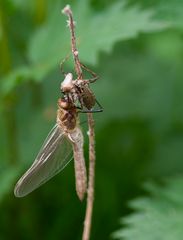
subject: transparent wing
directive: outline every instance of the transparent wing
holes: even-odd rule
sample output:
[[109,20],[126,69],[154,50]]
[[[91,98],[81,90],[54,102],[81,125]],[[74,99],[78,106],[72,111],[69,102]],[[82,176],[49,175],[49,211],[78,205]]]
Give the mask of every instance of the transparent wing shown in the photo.
[[51,130],[43,145],[34,162],[27,172],[22,176],[15,186],[14,193],[16,197],[22,197],[28,194],[43,184],[51,178],[58,173],[71,161],[72,157],[72,146],[68,139],[67,139],[58,125],[54,125],[56,126]]

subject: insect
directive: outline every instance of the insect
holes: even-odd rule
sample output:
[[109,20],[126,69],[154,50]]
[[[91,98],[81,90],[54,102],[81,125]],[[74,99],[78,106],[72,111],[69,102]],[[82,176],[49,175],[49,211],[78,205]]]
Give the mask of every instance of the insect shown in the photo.
[[[102,106],[100,104],[96,99],[94,94],[90,88],[89,85],[94,82],[99,78],[98,75],[84,65],[85,64],[80,63],[80,66],[92,75],[92,79],[79,79],[73,80],[73,76],[72,73],[65,73],[63,70],[63,64],[68,57],[66,57],[61,63],[61,70],[65,77],[64,81],[61,84],[61,90],[64,94],[66,96],[70,98],[75,103],[79,102],[80,106],[76,107],[81,110],[79,111],[85,113],[93,112],[91,113],[98,112],[102,112],[103,110]],[[94,108],[95,105],[99,105],[97,109]]]
[[56,125],[53,128],[46,139],[41,149],[31,167],[27,171],[20,179],[15,186],[14,193],[16,197],[21,197],[25,196],[46,182],[58,173],[71,161],[72,157],[72,151],[74,154],[74,158],[76,181],[76,190],[79,197],[82,200],[86,191],[86,173],[85,162],[83,152],[83,137],[78,121],[78,111],[72,101],[67,97],[63,97],[58,100],[57,121]]

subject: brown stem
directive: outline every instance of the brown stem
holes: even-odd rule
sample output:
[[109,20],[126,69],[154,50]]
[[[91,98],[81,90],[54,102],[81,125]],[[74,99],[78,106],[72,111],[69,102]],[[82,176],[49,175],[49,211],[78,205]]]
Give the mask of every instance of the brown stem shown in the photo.
[[71,47],[74,60],[75,64],[75,70],[78,77],[78,79],[82,79],[82,71],[78,55],[78,51],[76,45],[76,39],[74,30],[75,26],[74,20],[73,19],[73,15],[71,9],[69,5],[65,5],[67,6],[61,11],[68,16],[69,20],[68,19],[68,24],[71,34]]
[[[84,228],[83,233],[82,240],[89,240],[90,238],[91,224],[93,208],[94,194],[94,186],[95,166],[95,138],[94,125],[94,121],[92,113],[88,113],[88,117],[89,135],[89,176],[87,194],[87,201],[85,218],[84,223]],[[74,29],[74,24],[73,17],[71,9],[69,5],[67,5],[63,10],[62,12],[67,15],[69,19],[68,24],[71,34],[71,47],[74,59],[75,67],[75,69],[78,79],[83,79],[82,69],[81,66],[82,66],[79,60],[78,51],[76,47],[76,41]]]

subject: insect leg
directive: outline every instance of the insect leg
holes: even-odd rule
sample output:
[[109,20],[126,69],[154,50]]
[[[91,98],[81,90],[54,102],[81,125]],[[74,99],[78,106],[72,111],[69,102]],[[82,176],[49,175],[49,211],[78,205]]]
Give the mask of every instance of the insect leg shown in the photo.
[[89,83],[94,83],[99,77],[97,74],[83,64],[81,63],[80,62],[81,67],[91,74],[93,77],[93,78],[85,80],[83,81],[87,81]]
[[99,107],[98,112],[102,112],[103,111],[103,107],[101,105],[97,100],[96,98],[95,100],[98,106]]
[[93,113],[102,112],[104,110],[102,109],[93,109],[89,110],[85,110],[77,111],[80,113]]
[[67,61],[70,56],[70,54],[66,54],[68,55],[61,61],[60,66],[61,73],[65,76],[66,76],[66,73],[64,71],[63,66],[66,61]]
[[78,112],[83,113],[93,113],[102,112],[103,110],[103,108],[99,102],[95,99],[96,103],[97,104],[99,108],[97,109],[84,109],[81,107],[82,108],[77,108],[81,110]]

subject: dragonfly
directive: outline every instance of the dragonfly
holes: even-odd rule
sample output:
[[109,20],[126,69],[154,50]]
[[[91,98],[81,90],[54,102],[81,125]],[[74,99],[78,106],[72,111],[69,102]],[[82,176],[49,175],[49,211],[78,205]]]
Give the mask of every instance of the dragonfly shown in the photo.
[[[74,81],[72,73],[65,73],[63,69],[63,65],[66,60],[69,57],[67,56],[61,63],[60,65],[61,71],[65,77],[64,81],[61,84],[60,88],[64,95],[71,99],[72,99],[72,101],[76,103],[79,102],[80,106],[77,106],[78,110],[79,108],[81,113],[89,113],[102,112],[103,110],[102,106],[100,104],[97,100],[94,94],[90,88],[90,83],[94,83],[99,77],[97,74],[80,62],[79,61],[80,66],[92,75],[92,78],[88,79],[77,78]],[[97,108],[93,108],[96,106],[97,104]]]
[[86,181],[87,183],[86,174],[86,170],[84,157],[83,150],[83,135],[81,130],[79,126],[78,115],[78,111],[76,107],[73,102],[69,98],[64,96],[58,100],[57,120],[55,125],[48,135],[35,160],[32,165],[25,173],[20,179],[15,186],[14,193],[16,197],[23,197],[27,195],[36,189],[64,169],[64,168],[72,159],[74,154],[75,175],[76,179],[76,188],[77,194],[80,200],[82,200],[86,191]]

